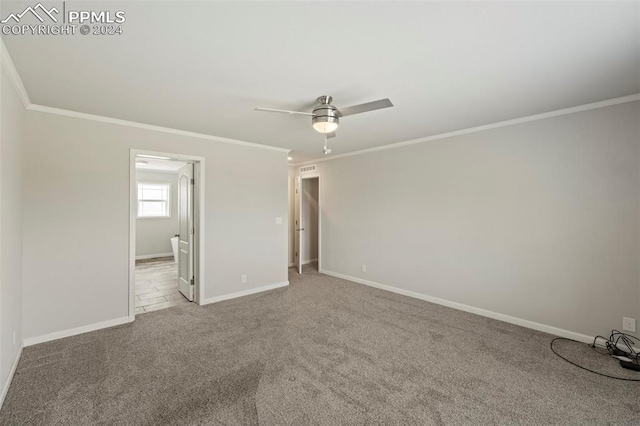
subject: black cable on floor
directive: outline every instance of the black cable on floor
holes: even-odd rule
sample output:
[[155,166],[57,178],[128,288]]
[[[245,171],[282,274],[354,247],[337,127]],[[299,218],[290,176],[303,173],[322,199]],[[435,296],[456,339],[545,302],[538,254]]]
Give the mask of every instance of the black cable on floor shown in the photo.
[[[626,356],[631,359],[637,362],[640,361],[640,355],[635,351],[634,344],[634,340],[640,343],[640,339],[630,335],[621,332],[613,329],[607,346],[610,352],[609,346],[615,348],[620,352],[620,340],[628,350],[622,352],[627,352]],[[595,339],[594,344],[595,346]]]
[[552,340],[550,344],[550,348],[553,353],[565,361],[573,365],[582,369],[601,376],[614,379],[626,381],[639,382],[640,379],[636,379],[624,378],[613,376],[601,373],[598,372],[579,365],[569,360],[561,355],[555,351],[553,347],[553,343],[558,340],[564,340],[578,343],[582,344],[582,342],[566,338],[561,337],[557,337]]

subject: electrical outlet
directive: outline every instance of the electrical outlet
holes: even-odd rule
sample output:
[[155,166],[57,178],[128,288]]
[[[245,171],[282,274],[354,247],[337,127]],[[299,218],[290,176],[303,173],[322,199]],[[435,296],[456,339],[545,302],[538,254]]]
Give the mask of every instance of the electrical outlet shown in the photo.
[[636,320],[635,318],[631,318],[623,317],[623,331],[636,332]]
[[363,264],[362,266],[361,264],[361,271],[365,273],[367,272],[367,266]]
[[247,283],[247,275],[245,274],[241,276],[241,282],[243,283]]

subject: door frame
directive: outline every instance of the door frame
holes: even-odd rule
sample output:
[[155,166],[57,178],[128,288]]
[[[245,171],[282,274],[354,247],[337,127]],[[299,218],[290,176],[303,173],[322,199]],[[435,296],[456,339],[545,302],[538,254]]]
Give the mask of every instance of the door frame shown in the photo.
[[[196,236],[194,235],[195,223],[195,163],[191,162],[187,162],[185,166],[181,167],[178,171],[177,191],[178,195],[177,205],[178,231],[177,259],[178,267],[178,291],[191,302],[195,301],[195,253],[194,249]],[[186,264],[183,264],[180,260],[184,245],[186,243],[188,254]],[[186,198],[186,218],[183,218],[183,202]],[[186,194],[184,194],[183,181],[186,177],[187,181]],[[183,225],[186,225],[186,231],[183,235]]]
[[194,269],[195,279],[194,302],[200,305],[204,300],[205,274],[205,157],[165,152],[134,149],[130,149],[129,168],[130,195],[129,199],[129,272],[128,285],[129,289],[128,302],[129,321],[135,321],[135,270],[137,202],[136,173],[135,161],[137,155],[145,155],[167,157],[173,160],[194,162],[194,225],[196,229],[194,245]]
[[[299,174],[295,177],[294,186],[294,219],[293,217],[295,234],[294,237],[294,254],[299,245],[299,234],[296,228],[301,227],[301,223],[297,226],[295,226],[296,217],[296,213],[300,214],[300,206],[296,209],[297,200],[302,198],[296,192],[299,184],[300,191],[302,191],[302,181],[309,179],[318,179],[318,260],[318,272],[321,273],[322,245],[322,179],[318,172],[312,173]],[[301,250],[298,250],[298,258],[296,258],[294,263],[297,271],[297,266],[301,256]]]

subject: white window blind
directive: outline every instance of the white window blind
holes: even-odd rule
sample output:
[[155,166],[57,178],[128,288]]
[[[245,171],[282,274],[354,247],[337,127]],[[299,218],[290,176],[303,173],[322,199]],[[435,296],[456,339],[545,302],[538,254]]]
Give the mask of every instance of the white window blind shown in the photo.
[[138,218],[152,218],[171,217],[170,206],[171,183],[166,183],[138,182]]

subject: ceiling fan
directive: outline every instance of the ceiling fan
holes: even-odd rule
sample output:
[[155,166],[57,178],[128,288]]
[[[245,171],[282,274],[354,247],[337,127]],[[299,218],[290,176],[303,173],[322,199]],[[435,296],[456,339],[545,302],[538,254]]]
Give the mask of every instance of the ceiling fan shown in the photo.
[[317,98],[318,105],[313,108],[312,112],[295,111],[258,107],[254,109],[259,111],[283,113],[312,116],[312,125],[315,130],[326,135],[326,138],[331,138],[336,136],[335,132],[339,124],[339,119],[346,116],[362,113],[384,108],[393,107],[393,105],[389,99],[383,99],[339,109],[332,104],[333,100],[331,96],[325,95]]

